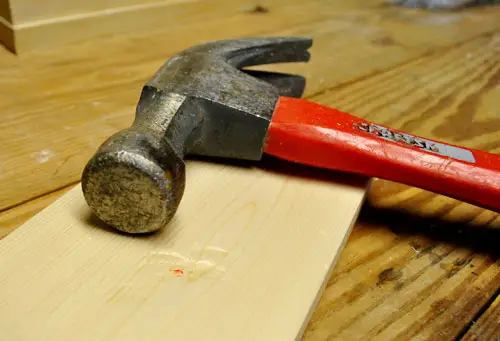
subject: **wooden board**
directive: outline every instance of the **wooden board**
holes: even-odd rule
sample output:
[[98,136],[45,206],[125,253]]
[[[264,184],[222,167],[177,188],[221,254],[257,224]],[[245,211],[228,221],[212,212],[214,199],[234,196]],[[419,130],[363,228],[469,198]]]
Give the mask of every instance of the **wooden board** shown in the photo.
[[338,174],[314,172],[273,161],[265,163],[265,169],[194,162],[188,163],[188,186],[181,206],[174,222],[162,233],[144,237],[134,237],[118,234],[102,225],[91,215],[78,185],[60,199],[4,239],[0,244],[0,290],[3,294],[0,303],[0,331],[6,340],[158,340],[292,340],[300,338],[326,281],[345,242],[365,196],[367,180],[344,177]]
[[111,0],[107,1],[89,0],[75,0],[71,1],[55,0],[46,0],[41,3],[30,0],[0,0],[0,41],[9,49],[19,54],[40,49],[52,48],[74,42],[83,41],[101,36],[152,30],[160,28],[171,28],[185,23],[194,22],[208,18],[218,18],[233,14],[242,10],[252,10],[255,6],[254,1],[246,0],[233,1],[223,0],[160,0],[156,1],[140,0]]
[[16,24],[28,23],[37,21],[52,20],[69,16],[83,16],[100,11],[116,11],[120,9],[126,9],[135,6],[149,6],[161,4],[171,4],[175,2],[179,2],[179,0],[102,0],[89,0],[85,1],[79,0],[68,1],[62,0],[45,0],[41,2],[30,0],[1,0],[0,2],[8,4],[11,13],[15,14]]

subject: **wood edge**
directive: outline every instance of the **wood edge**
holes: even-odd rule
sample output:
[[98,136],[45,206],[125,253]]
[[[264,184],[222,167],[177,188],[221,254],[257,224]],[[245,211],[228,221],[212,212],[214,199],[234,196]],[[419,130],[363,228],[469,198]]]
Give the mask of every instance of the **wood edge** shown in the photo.
[[17,53],[16,48],[15,33],[12,27],[5,18],[1,17],[0,18],[0,41],[4,46],[5,48],[11,52],[16,53]]
[[0,0],[0,21],[3,20],[8,21],[6,22],[12,23],[12,17],[11,0]]
[[348,241],[353,229],[357,222],[360,215],[362,209],[364,205],[367,200],[369,192],[373,182],[373,178],[367,178],[367,179],[363,188],[364,191],[362,199],[359,204],[354,214],[350,225],[345,233],[340,245],[330,266],[328,270],[326,275],[317,291],[316,295],[304,320],[297,335],[298,335],[297,340],[301,340],[304,336],[304,334],[311,320],[312,316],[318,305],[326,289],[326,287],[335,269],[339,259]]
[[73,183],[44,194],[5,211],[0,212],[0,242],[4,238],[33,218],[52,204],[61,198],[77,185],[79,183]]

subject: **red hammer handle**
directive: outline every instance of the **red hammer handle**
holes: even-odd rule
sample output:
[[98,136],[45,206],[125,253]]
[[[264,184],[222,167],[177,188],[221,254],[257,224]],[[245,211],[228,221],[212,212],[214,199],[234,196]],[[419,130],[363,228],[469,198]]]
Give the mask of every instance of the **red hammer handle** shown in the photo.
[[274,113],[268,133],[268,138],[264,151],[268,154],[293,162],[335,170],[356,173],[406,184],[427,190],[496,211],[500,211],[500,156],[482,151],[465,148],[419,137],[373,123],[343,112],[301,99],[280,97]]

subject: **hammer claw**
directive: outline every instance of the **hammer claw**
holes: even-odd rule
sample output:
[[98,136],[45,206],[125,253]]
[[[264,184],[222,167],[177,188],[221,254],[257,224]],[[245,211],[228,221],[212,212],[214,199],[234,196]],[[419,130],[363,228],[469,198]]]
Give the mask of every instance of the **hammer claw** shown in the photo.
[[307,48],[312,47],[312,39],[301,37],[266,37],[264,38],[251,38],[231,39],[203,44],[186,50],[187,53],[215,53],[221,57],[232,66],[236,68],[240,68],[249,66],[288,62],[307,62],[311,58]]
[[304,91],[306,84],[306,79],[299,75],[281,73],[261,71],[255,70],[241,70],[248,75],[259,79],[265,82],[269,83],[278,89],[280,95],[289,97],[300,98]]

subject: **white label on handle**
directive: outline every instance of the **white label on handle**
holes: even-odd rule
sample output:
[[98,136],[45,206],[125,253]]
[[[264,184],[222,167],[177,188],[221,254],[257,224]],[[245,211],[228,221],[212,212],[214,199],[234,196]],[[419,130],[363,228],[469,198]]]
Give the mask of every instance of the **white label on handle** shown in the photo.
[[416,147],[424,150],[430,152],[453,158],[459,160],[474,163],[476,162],[473,154],[470,150],[444,144],[424,139],[404,133],[396,132],[384,127],[374,124],[362,123],[360,124],[355,124],[356,128],[362,131],[389,141],[398,142],[402,142],[410,146]]

